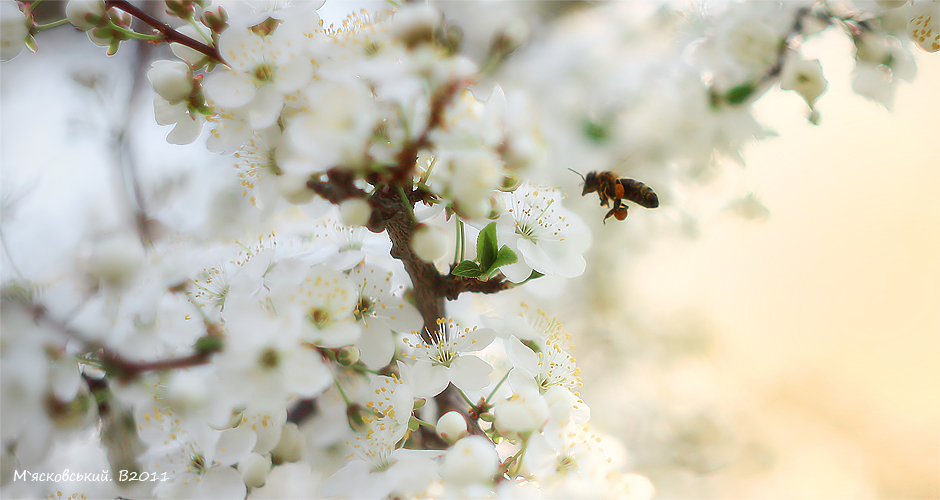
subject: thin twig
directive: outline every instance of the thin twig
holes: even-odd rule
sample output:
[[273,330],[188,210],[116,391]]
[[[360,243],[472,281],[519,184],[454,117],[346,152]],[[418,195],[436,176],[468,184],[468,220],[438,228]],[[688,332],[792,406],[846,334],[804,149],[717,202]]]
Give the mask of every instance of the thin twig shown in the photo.
[[105,4],[107,8],[115,8],[124,11],[160,32],[169,43],[179,43],[193,49],[210,57],[221,63],[225,63],[218,49],[182,34],[167,24],[162,22],[125,0],[105,0]]
[[[218,347],[209,349],[199,350],[190,355],[182,357],[140,362],[130,361],[96,341],[85,338],[83,334],[76,331],[60,320],[50,315],[45,307],[31,302],[24,304],[37,323],[42,322],[50,326],[70,338],[78,341],[85,345],[89,350],[98,351],[98,355],[107,374],[115,377],[121,381],[129,381],[147,372],[164,370],[186,368],[206,364],[210,361],[211,355],[219,350]],[[217,326],[207,324],[207,336],[218,336]]]

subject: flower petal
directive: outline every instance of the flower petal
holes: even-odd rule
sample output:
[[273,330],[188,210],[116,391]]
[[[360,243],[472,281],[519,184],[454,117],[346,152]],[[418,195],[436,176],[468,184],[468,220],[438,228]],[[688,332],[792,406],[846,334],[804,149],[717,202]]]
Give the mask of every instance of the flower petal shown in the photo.
[[198,489],[199,498],[210,500],[218,499],[222,500],[236,498],[244,498],[248,493],[240,472],[236,469],[232,467],[214,467],[200,477]]
[[256,93],[256,87],[248,75],[221,69],[208,75],[204,82],[204,90],[206,97],[220,106],[228,108],[240,107],[250,102]]
[[465,355],[459,357],[453,361],[449,369],[450,378],[454,385],[463,390],[467,390],[472,391],[481,390],[489,384],[489,375],[493,369],[491,365],[482,359],[474,355]]
[[363,329],[360,339],[356,344],[360,351],[360,360],[368,367],[372,369],[378,369],[387,365],[393,356],[395,348],[393,334],[383,321],[379,321],[373,320],[370,324]]
[[251,452],[255,445],[257,437],[254,431],[247,425],[240,425],[240,426],[223,431],[216,446],[217,451],[213,459],[224,465],[232,465],[242,460]]
[[361,481],[363,477],[367,477],[369,473],[369,465],[365,462],[361,460],[353,460],[324,481],[320,489],[320,493],[325,496],[337,496],[350,491]]
[[522,369],[530,373],[530,376],[534,376],[538,371],[538,355],[525,345],[516,336],[511,336],[507,343],[507,355],[513,367]]
[[257,89],[257,90],[248,108],[249,118],[250,123],[253,129],[258,130],[262,130],[275,124],[280,114],[283,107],[283,96],[273,85],[265,85]]

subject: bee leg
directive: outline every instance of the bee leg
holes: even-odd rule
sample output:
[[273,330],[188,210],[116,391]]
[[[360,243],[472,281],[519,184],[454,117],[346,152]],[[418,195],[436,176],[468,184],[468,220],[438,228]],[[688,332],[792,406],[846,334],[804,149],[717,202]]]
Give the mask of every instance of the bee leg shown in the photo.
[[614,211],[614,216],[615,216],[617,220],[621,221],[625,219],[627,217],[628,211],[628,206],[624,205]]
[[604,219],[604,223],[606,223],[606,220],[612,216],[621,221],[625,219],[627,216],[628,207],[622,203],[622,199],[615,199],[613,208],[607,213]]

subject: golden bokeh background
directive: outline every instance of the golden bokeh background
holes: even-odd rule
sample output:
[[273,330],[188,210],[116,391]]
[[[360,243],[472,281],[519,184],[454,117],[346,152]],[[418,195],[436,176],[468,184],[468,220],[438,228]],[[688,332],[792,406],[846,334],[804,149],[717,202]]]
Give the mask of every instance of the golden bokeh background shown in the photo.
[[892,112],[849,91],[850,45],[827,41],[820,56],[831,86],[819,101],[822,124],[814,128],[798,112],[798,97],[774,92],[756,105],[758,118],[778,131],[781,137],[765,140],[746,152],[746,184],[770,212],[761,223],[721,214],[705,224],[701,236],[691,241],[657,242],[630,270],[632,309],[642,311],[647,325],[672,325],[700,318],[711,336],[705,360],[714,379],[712,402],[724,399],[744,418],[734,420],[731,433],[761,435],[766,465],[754,470],[753,461],[733,459],[682,484],[659,482],[660,498],[940,498],[940,147],[940,56],[917,52],[919,74],[913,85],[900,84]]

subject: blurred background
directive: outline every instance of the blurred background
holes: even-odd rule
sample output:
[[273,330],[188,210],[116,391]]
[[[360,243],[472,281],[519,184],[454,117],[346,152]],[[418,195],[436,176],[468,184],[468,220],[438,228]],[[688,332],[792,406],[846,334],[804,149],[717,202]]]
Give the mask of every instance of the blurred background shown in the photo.
[[[654,481],[660,498],[940,498],[940,154],[940,57],[914,50],[920,72],[913,85],[900,84],[892,112],[850,90],[853,48],[838,34],[805,49],[808,57],[821,57],[830,86],[817,105],[823,119],[818,127],[807,123],[801,98],[773,89],[755,105],[759,120],[780,134],[745,151],[746,167],[730,163],[700,186],[700,196],[723,197],[728,185],[743,186],[752,194],[699,221],[696,231],[654,235],[630,229],[659,213],[633,211],[626,223],[597,226],[590,270],[580,286],[596,292],[591,309],[563,313],[575,342],[593,425],[625,443],[630,467]],[[3,195],[3,272],[52,280],[87,232],[114,225],[127,205],[127,173],[114,166],[112,137],[122,130],[132,130],[143,184],[168,182],[180,175],[207,179],[228,161],[207,153],[201,142],[189,148],[165,145],[166,130],[154,125],[149,98],[127,90],[136,61],[128,49],[109,59],[82,34],[63,28],[39,35],[40,54],[24,53],[0,68],[0,164]],[[185,226],[185,206],[163,216]],[[323,17],[338,16],[348,4],[332,2]],[[191,193],[192,203],[207,203]]]
[[[892,112],[850,90],[853,49],[844,37],[827,35],[821,43],[807,48],[807,57],[821,57],[830,88],[819,101],[822,123],[813,127],[802,115],[798,97],[773,89],[755,105],[759,120],[780,134],[745,150],[746,168],[731,163],[702,190],[720,192],[729,177],[746,186],[752,194],[702,222],[694,236],[661,236],[647,242],[641,255],[625,256],[613,279],[621,284],[619,302],[609,305],[610,318],[594,323],[604,342],[590,343],[585,332],[579,339],[586,400],[593,408],[592,422],[623,438],[636,466],[656,484],[659,498],[940,498],[940,148],[940,59],[915,50],[919,73],[914,85],[900,85]],[[622,227],[604,227],[595,238],[602,246],[606,231],[624,231]],[[595,278],[605,280],[606,269],[599,269]]]

